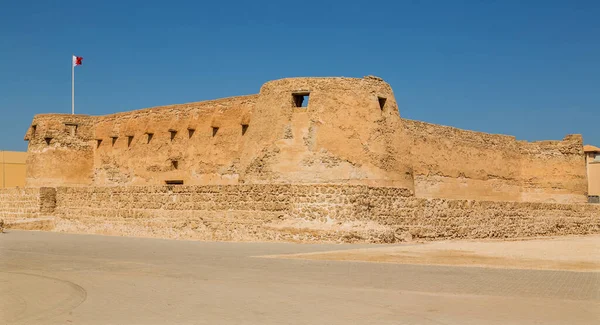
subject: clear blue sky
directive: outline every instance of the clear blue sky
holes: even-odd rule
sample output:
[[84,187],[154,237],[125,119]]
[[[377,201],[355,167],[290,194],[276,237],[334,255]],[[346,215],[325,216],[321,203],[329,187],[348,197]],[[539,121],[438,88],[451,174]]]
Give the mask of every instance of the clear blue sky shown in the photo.
[[298,1],[162,1],[0,0],[0,150],[27,150],[23,137],[34,114],[56,112],[70,113],[71,53],[84,57],[84,65],[76,70],[76,108],[79,113],[96,115],[162,105],[257,93],[262,83],[273,79],[297,76],[380,76],[392,85],[402,117],[480,131],[513,135],[522,140],[562,139],[566,134],[581,133],[586,143],[600,145],[600,1],[399,1],[308,0]]

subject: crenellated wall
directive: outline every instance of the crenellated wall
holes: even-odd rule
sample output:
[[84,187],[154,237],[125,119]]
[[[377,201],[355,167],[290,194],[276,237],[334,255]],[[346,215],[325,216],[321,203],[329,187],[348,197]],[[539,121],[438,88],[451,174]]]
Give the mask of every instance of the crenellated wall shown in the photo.
[[[525,142],[510,136],[489,134],[402,119],[391,87],[378,77],[360,78],[292,78],[265,82],[259,94],[186,104],[167,106],[102,116],[60,115],[37,115],[25,138],[29,140],[27,186],[111,186],[162,185],[172,181],[181,181],[186,185],[291,184],[327,184],[381,186],[407,189],[417,197],[512,201],[576,203],[585,202],[587,185],[581,135],[568,136],[561,141]],[[298,107],[295,97],[308,95],[308,107]]]

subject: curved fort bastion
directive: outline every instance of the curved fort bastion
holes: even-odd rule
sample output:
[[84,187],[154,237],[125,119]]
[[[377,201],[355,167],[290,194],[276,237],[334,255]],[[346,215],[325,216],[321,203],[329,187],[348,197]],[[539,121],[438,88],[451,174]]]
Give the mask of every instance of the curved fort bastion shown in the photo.
[[581,135],[571,135],[560,141],[527,142],[503,135],[494,135],[402,119],[391,87],[379,77],[359,78],[291,78],[267,82],[261,88],[259,94],[177,105],[166,106],[101,116],[46,114],[35,116],[25,138],[29,141],[27,168],[27,187],[79,186],[120,186],[177,184],[192,185],[329,184],[403,188],[419,198],[434,198],[571,203],[585,202],[587,186]]

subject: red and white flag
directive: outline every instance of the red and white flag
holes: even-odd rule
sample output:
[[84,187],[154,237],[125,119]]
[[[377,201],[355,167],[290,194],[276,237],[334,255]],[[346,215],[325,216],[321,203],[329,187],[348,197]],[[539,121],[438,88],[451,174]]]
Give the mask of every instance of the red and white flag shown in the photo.
[[80,57],[73,55],[73,65],[74,67],[79,65],[83,65],[82,64],[83,57]]

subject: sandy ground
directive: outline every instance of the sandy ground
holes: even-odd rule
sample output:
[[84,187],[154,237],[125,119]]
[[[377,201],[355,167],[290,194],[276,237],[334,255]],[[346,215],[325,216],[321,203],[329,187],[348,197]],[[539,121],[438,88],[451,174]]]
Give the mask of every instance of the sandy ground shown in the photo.
[[[260,258],[256,256],[302,254],[343,250],[360,251],[374,247],[376,251],[401,248],[360,245],[316,245],[280,243],[227,243],[180,241],[20,231],[10,231],[0,236],[0,324],[328,324],[591,324],[600,324],[600,272],[531,270],[449,266],[270,258]],[[425,249],[423,245],[402,247],[413,249]]]
[[515,241],[451,241],[427,243],[409,246],[397,246],[297,254],[264,256],[266,257],[326,260],[376,262],[414,264],[469,266],[503,268],[553,270],[586,271],[600,271],[600,235],[580,237],[569,237]]

